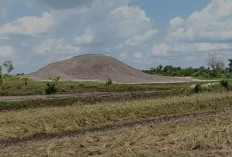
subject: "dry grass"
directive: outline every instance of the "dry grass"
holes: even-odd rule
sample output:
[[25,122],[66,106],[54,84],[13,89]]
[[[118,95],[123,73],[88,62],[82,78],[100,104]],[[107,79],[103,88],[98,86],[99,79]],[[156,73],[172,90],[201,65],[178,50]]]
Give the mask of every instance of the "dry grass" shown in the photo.
[[[232,157],[232,115],[224,115],[222,116],[217,116],[209,118],[194,119],[187,121],[172,123],[164,123],[156,126],[138,127],[134,129],[125,129],[117,131],[80,136],[69,138],[58,139],[36,143],[32,143],[22,146],[17,146],[5,149],[0,151],[0,154],[7,157],[14,156],[45,156],[56,157],[81,156],[79,157],[88,156],[113,156],[117,157],[120,156],[131,157],[129,156],[138,157],[158,157],[164,156],[177,157],[212,157],[216,156],[225,157]],[[138,155],[143,154],[145,155]],[[153,155],[155,156],[148,156]]]
[[221,94],[203,94],[190,96],[169,98],[165,99],[149,100],[114,103],[108,103],[91,106],[76,106],[64,107],[33,109],[21,111],[0,112],[0,140],[7,140],[17,138],[22,138],[31,137],[37,134],[50,134],[83,129],[86,128],[100,127],[105,126],[119,124],[124,124],[129,122],[133,122],[159,118],[163,117],[179,115],[187,115],[189,114],[206,112],[231,108],[232,104],[232,93],[225,93]]

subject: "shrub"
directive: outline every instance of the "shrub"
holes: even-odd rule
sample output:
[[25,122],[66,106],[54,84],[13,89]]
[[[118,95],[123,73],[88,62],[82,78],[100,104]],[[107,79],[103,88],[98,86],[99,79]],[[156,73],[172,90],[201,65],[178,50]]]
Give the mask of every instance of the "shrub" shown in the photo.
[[58,89],[55,83],[54,82],[52,83],[47,83],[47,88],[45,90],[46,94],[48,95],[52,94],[56,94],[58,91]]
[[197,83],[194,88],[194,92],[197,93],[201,92],[202,88],[202,86],[198,83]]
[[111,86],[113,83],[114,82],[110,79],[108,79],[105,84],[107,88],[108,87]]
[[223,87],[229,90],[229,84],[227,80],[222,80],[220,83],[222,86]]

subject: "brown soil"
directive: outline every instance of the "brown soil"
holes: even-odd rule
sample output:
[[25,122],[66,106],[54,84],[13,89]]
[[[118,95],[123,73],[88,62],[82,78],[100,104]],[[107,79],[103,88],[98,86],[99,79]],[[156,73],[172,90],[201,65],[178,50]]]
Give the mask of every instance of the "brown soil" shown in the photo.
[[45,81],[50,79],[50,77],[55,77],[60,76],[63,81],[87,81],[100,82],[104,82],[109,79],[110,79],[117,83],[164,83],[185,82],[189,82],[194,80],[191,78],[169,77],[153,75],[146,74],[127,65],[111,57],[106,56],[102,55],[83,55],[81,56],[73,57],[73,58],[59,62],[53,63],[41,69],[37,72],[30,74],[29,77],[35,80],[40,81]]

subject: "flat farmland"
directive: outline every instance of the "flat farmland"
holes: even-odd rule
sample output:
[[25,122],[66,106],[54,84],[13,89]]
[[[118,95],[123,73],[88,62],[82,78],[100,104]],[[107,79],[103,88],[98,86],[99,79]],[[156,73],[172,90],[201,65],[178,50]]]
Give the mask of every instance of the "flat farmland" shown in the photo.
[[[17,154],[20,156],[29,156],[33,155],[40,156],[147,156],[161,156],[180,155],[197,156],[212,155],[212,150],[217,147],[219,153],[224,151],[224,142],[217,143],[216,139],[230,143],[229,134],[231,125],[230,121],[232,105],[232,92],[214,93],[205,92],[207,93],[195,94],[187,96],[182,95],[159,98],[152,98],[141,100],[135,100],[111,102],[100,102],[93,105],[89,105],[53,106],[48,106],[37,108],[23,108],[19,110],[0,111],[0,145],[1,149],[0,154],[3,156],[14,156]],[[222,154],[225,156],[229,154],[231,150],[226,150],[229,152]],[[214,135],[214,129],[218,129],[217,134]],[[211,141],[211,136],[215,136],[212,142]],[[210,143],[203,142],[208,139]],[[220,124],[225,119],[225,123]],[[198,138],[198,132],[200,133]]]

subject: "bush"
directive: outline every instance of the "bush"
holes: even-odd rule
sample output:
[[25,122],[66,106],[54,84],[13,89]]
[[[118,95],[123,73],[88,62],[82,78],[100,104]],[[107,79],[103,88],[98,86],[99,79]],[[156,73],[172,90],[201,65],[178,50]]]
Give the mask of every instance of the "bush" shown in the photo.
[[114,82],[110,79],[108,79],[105,84],[107,88],[108,87],[111,86],[113,83]]
[[227,80],[222,80],[220,83],[222,86],[223,87],[229,90],[229,84]]
[[48,95],[52,94],[56,94],[58,91],[58,89],[55,83],[54,82],[52,83],[47,83],[47,88],[45,90],[46,94]]
[[194,88],[194,92],[197,93],[201,92],[202,88],[202,86],[198,83],[197,83]]
[[76,88],[72,85],[71,84],[70,89],[74,90],[72,89],[74,89]]

